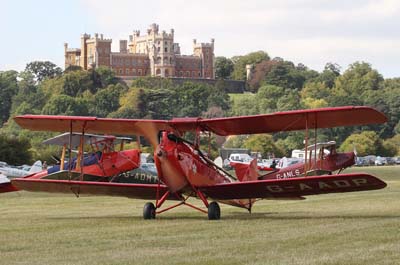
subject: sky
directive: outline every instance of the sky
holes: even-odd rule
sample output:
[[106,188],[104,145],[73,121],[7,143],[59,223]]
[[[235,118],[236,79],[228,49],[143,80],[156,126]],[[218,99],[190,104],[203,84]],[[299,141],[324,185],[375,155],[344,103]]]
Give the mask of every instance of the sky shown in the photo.
[[302,63],[314,70],[322,71],[327,62],[338,63],[344,72],[352,62],[361,61],[368,62],[386,78],[400,77],[400,0],[394,0],[319,0],[218,0],[170,0],[166,1],[156,0],[149,1],[125,0],[1,0],[0,5],[0,71],[13,69],[19,71],[23,70],[28,62],[39,60],[49,60],[62,67],[64,66],[64,43],[67,42],[71,48],[79,48],[81,33],[103,33],[105,37],[113,39],[112,50],[118,51],[119,39],[127,39],[133,30],[139,30],[144,34],[151,23],[160,24],[160,29],[169,32],[172,27],[175,31],[175,41],[180,44],[182,54],[191,54],[193,38],[200,42],[210,42],[211,38],[215,38],[215,55],[230,57],[260,50],[266,51],[271,58],[278,57],[298,63]]

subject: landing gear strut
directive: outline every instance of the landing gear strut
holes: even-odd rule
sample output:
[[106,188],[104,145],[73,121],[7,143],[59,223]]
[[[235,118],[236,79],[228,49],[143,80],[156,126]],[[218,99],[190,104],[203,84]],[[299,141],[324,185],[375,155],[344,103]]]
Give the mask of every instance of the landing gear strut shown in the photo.
[[143,218],[146,219],[155,219],[156,211],[156,209],[153,203],[149,202],[148,202],[144,205],[143,212]]
[[208,207],[208,219],[211,220],[219,220],[220,218],[220,208],[217,202],[211,202]]

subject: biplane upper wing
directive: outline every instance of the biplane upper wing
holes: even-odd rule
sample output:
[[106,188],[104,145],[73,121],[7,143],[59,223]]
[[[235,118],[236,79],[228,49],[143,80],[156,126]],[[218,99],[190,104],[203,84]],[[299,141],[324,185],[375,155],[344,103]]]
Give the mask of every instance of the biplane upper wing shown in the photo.
[[362,173],[348,174],[329,175],[305,177],[289,179],[267,180],[242,182],[238,182],[219,184],[212,186],[198,187],[202,192],[213,199],[222,200],[256,198],[264,198],[271,199],[288,198],[319,194],[349,192],[380,189],[386,187],[386,183],[371,175]]
[[346,107],[323,108],[317,109],[288,111],[269,114],[208,119],[194,118],[180,118],[167,121],[163,120],[116,119],[74,116],[28,115],[17,116],[13,119],[23,128],[35,131],[74,132],[80,132],[84,129],[85,133],[96,133],[120,135],[142,135],[149,139],[152,144],[156,146],[158,132],[162,130],[174,130],[182,133],[188,131],[194,131],[199,130],[212,132],[219,135],[232,135],[245,134],[268,133],[309,129],[314,128],[329,128],[341,126],[360,125],[383,123],[387,121],[386,115],[370,107],[358,106],[348,106]]
[[304,130],[314,128],[329,128],[342,126],[361,125],[383,123],[387,121],[386,115],[372,108],[363,106],[347,106],[345,107],[337,107],[289,111],[258,115],[221,118],[207,119],[182,118],[170,121],[170,125],[179,131],[193,131],[199,128],[204,131],[209,131],[223,136],[245,134],[270,133],[285,131]]
[[16,116],[14,119],[17,124],[23,128],[35,131],[69,132],[82,132],[83,130],[87,133],[95,133],[119,135],[142,135],[149,139],[152,144],[156,146],[158,131],[163,130],[170,129],[167,121],[159,120],[118,119],[92,117],[74,116],[39,115],[24,115],[20,116]]

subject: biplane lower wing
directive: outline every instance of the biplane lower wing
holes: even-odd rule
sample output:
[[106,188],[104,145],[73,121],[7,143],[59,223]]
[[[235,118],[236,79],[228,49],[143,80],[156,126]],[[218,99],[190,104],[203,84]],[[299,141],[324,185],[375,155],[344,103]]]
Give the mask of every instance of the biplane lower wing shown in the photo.
[[379,189],[386,187],[386,183],[371,175],[360,173],[362,174],[345,174],[305,177],[289,179],[267,180],[218,184],[214,186],[200,187],[199,189],[206,195],[214,199],[221,200],[255,198],[278,199],[302,197],[302,196],[332,193],[337,193],[372,190]]
[[[137,184],[121,183],[99,182],[87,181],[40,179],[18,178],[12,180],[12,185],[20,190],[45,192],[56,193],[71,193],[83,195],[119,196],[131,198],[155,200],[157,196],[157,184]],[[164,185],[159,185],[159,194],[163,194],[167,192],[168,188]],[[175,196],[171,195],[167,199],[176,200]]]
[[19,190],[15,188],[11,183],[12,182],[9,182],[5,183],[0,183],[0,193],[3,193],[16,191]]

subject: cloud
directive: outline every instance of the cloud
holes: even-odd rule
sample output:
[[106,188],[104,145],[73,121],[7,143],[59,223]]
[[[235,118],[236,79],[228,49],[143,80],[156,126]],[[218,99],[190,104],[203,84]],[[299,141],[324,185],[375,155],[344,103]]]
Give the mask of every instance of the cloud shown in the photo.
[[114,0],[112,6],[105,0],[82,0],[82,6],[87,9],[88,16],[94,20],[97,30],[114,39],[114,49],[120,38],[127,39],[133,29],[139,29],[144,34],[149,24],[154,22],[160,24],[160,30],[175,29],[175,40],[180,43],[183,54],[191,53],[191,42],[195,38],[202,42],[209,41],[211,37],[216,39],[216,54],[229,57],[246,53],[257,50],[264,50],[274,55],[304,62],[311,61],[311,67],[325,64],[327,59],[347,62],[354,59],[374,62],[382,59],[386,56],[400,60],[398,47],[400,37],[397,33],[400,26],[400,1],[392,0],[373,0],[369,1],[359,0],[349,1],[341,0],[337,1],[287,0],[274,1],[266,0],[258,0],[246,1],[241,0],[221,1],[210,0],[196,1],[184,0],[153,1],[149,2],[126,0]]

